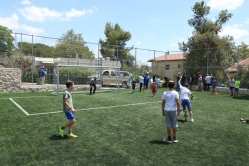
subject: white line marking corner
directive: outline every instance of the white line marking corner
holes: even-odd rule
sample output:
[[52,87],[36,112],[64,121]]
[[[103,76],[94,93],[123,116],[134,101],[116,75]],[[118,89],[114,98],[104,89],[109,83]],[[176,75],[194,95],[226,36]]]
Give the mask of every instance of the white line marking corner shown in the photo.
[[17,103],[11,98],[8,99],[11,100],[22,112],[28,116],[29,116],[29,113],[26,111]]

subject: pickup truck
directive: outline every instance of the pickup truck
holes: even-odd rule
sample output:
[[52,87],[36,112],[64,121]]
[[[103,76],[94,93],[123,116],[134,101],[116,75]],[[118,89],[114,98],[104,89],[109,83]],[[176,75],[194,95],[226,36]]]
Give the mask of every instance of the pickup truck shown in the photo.
[[94,77],[95,75],[97,78],[97,84],[102,84],[102,86],[106,86],[104,85],[111,86],[117,86],[119,81],[119,86],[127,87],[127,85],[129,81],[130,76],[129,72],[125,71],[108,70],[103,70],[101,75],[98,71],[96,74],[92,75],[89,77],[90,79]]

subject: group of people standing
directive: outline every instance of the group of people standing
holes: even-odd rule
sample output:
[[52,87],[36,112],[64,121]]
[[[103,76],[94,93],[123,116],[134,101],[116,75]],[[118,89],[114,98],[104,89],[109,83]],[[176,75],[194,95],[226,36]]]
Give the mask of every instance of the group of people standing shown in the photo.
[[240,85],[240,81],[238,77],[234,80],[233,76],[230,76],[229,80],[228,81],[230,92],[231,97],[235,98],[239,97],[238,96]]
[[212,86],[212,93],[210,94],[218,94],[216,90],[217,82],[215,77],[212,74],[208,75],[210,74],[206,74],[206,77],[202,76],[202,74],[199,74],[198,83],[198,90],[201,91],[209,91],[209,87]]

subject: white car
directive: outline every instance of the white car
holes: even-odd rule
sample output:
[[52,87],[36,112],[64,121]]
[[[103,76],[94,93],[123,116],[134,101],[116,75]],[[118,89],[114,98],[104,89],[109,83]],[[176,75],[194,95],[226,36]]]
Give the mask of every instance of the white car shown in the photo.
[[99,72],[87,78],[92,79],[95,75],[97,78],[97,84],[102,84],[102,86],[106,85],[117,86],[119,82],[119,84],[120,86],[127,87],[127,84],[129,80],[130,76],[129,72],[125,71],[108,70],[103,70],[101,75]]

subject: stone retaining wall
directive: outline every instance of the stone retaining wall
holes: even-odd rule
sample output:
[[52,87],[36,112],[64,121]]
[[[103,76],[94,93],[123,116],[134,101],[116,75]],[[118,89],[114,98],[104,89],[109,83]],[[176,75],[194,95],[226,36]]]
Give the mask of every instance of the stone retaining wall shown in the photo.
[[[36,83],[21,83],[21,70],[16,68],[0,68],[0,93],[15,93],[34,92],[41,92],[56,91],[57,87],[57,85],[56,84],[52,84],[36,85]],[[75,85],[74,91],[75,90],[89,90],[89,85],[85,85],[87,84],[83,85]],[[66,90],[66,85],[59,85],[59,91],[62,91]],[[99,85],[97,85],[98,90],[100,88],[102,87]]]
[[[225,92],[230,93],[230,91],[229,87],[216,87],[216,91],[219,92]],[[240,88],[239,91],[240,94],[249,94],[249,89],[246,89]],[[196,90],[198,87],[198,85],[193,85],[192,88],[192,90]],[[212,87],[209,88],[211,93],[212,90]]]
[[16,68],[0,68],[0,92],[3,93],[16,92],[16,89],[20,89],[21,83],[21,70]]

